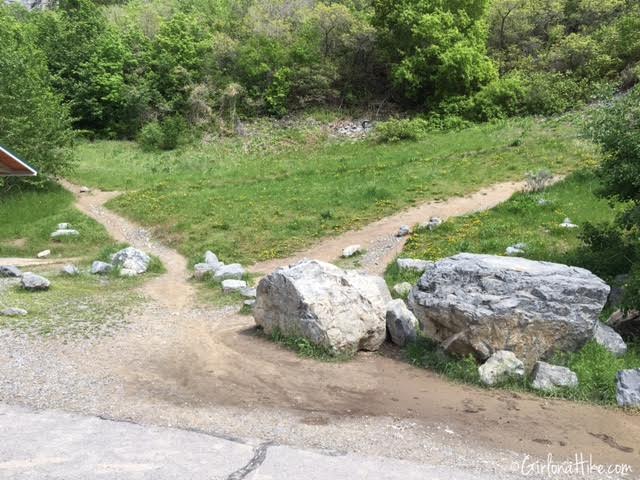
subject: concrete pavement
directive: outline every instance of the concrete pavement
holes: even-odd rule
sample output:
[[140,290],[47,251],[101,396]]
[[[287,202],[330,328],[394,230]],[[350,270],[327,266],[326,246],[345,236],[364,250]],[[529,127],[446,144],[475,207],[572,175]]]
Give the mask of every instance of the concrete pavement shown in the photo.
[[0,405],[0,479],[51,479],[78,480],[91,479],[126,480],[130,479],[255,480],[278,479],[333,480],[346,478],[353,480],[376,478],[382,480],[464,480],[515,479],[519,476],[494,472],[486,474],[384,458],[367,457],[341,453],[315,451],[257,442],[253,444],[237,439],[224,438],[194,431],[134,424],[54,411],[35,411],[19,407]]

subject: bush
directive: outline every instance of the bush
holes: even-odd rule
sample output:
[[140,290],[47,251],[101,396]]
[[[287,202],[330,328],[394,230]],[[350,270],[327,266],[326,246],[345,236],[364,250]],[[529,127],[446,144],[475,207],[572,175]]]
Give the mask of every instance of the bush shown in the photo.
[[144,126],[141,130],[138,136],[138,142],[143,149],[148,151],[157,150],[171,150],[175,149],[182,143],[185,138],[188,127],[187,122],[181,117],[175,116],[168,118],[161,122],[152,122]]
[[480,121],[484,121],[514,116],[523,113],[527,89],[526,85],[519,75],[513,75],[493,81],[473,96],[469,109],[470,116],[474,119]]
[[378,124],[375,129],[375,140],[379,143],[387,143],[396,142],[404,140],[410,140],[414,141],[420,139],[429,129],[429,123],[423,119],[417,118],[415,119],[394,119]]

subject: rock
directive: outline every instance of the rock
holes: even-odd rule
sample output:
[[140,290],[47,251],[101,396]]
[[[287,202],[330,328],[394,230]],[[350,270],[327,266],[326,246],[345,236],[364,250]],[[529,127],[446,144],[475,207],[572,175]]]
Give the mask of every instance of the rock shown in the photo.
[[59,223],[57,226],[57,230],[64,230],[71,229],[71,224],[69,223]]
[[61,273],[62,275],[71,276],[76,276],[80,274],[79,270],[75,265],[71,264],[67,264],[61,269]]
[[222,281],[222,288],[224,293],[234,293],[239,292],[247,287],[247,283],[245,281],[233,279],[227,279]]
[[151,259],[146,253],[133,247],[128,247],[121,250],[112,256],[112,263],[114,267],[118,267],[122,269],[134,270],[137,274],[142,274],[146,272],[150,263]]
[[551,204],[552,203],[548,200],[543,198],[541,198],[537,200],[537,205],[540,206],[547,206]]
[[206,251],[204,257],[205,263],[209,265],[215,270],[220,267],[224,265],[224,263],[220,262],[218,258],[214,253],[210,251]]
[[397,284],[393,286],[393,292],[397,295],[401,297],[406,297],[410,292],[412,288],[412,285],[408,282],[403,282]]
[[634,341],[640,339],[640,312],[633,310],[631,310],[626,313],[620,310],[618,310],[611,315],[606,323],[622,336],[622,338],[628,341]]
[[48,248],[47,250],[42,251],[37,254],[37,258],[46,258],[50,256],[51,252]]
[[578,379],[576,374],[568,368],[554,365],[540,361],[537,361],[534,367],[532,375],[532,387],[538,390],[547,391],[552,391],[558,388],[575,388],[578,384]]
[[578,225],[574,224],[568,217],[564,219],[564,220],[559,226],[563,228],[573,229],[574,228],[578,228]]
[[92,264],[90,271],[91,274],[95,274],[102,275],[110,273],[113,269],[113,265],[111,264],[100,261],[94,261]]
[[520,378],[524,377],[525,371],[523,362],[517,358],[513,352],[504,350],[499,350],[490,356],[486,362],[478,368],[481,382],[487,385],[493,385],[511,378]]
[[268,334],[278,330],[286,335],[306,338],[313,344],[326,348],[333,353],[352,352],[359,350],[377,350],[386,338],[386,305],[392,299],[384,279],[350,270],[343,270],[331,264],[314,260],[303,260],[295,265],[277,270],[261,280],[257,289],[257,300],[254,310],[255,321]]
[[616,397],[618,405],[622,407],[640,407],[640,369],[620,370],[617,375],[617,388]]
[[352,245],[347,247],[343,249],[342,253],[342,257],[344,258],[348,258],[353,256],[361,252],[361,246],[357,244],[356,245]]
[[404,301],[399,298],[388,303],[386,315],[386,325],[393,343],[399,346],[403,347],[407,344],[416,340],[418,328],[418,322],[414,315],[406,306]]
[[7,278],[18,278],[22,276],[23,275],[20,269],[15,266],[0,266],[0,278],[4,277]]
[[530,368],[539,360],[548,358],[556,351],[576,351],[592,338],[598,317],[606,301],[610,289],[601,279],[584,269],[558,264],[528,260],[523,258],[462,253],[445,259],[428,268],[409,295],[409,306],[418,319],[426,335],[441,342],[446,351],[462,355],[473,354],[480,359],[485,359],[498,350],[511,350]]
[[235,279],[239,280],[243,278],[246,273],[244,269],[241,265],[236,263],[234,264],[224,265],[215,270],[214,276],[214,280],[221,281],[227,279]]
[[421,224],[421,228],[426,228],[432,231],[436,229],[443,224],[443,220],[441,218],[437,217],[431,217],[428,221]]
[[200,263],[195,265],[194,266],[194,277],[198,280],[202,280],[213,275],[215,268],[211,265],[207,263]]
[[524,249],[521,249],[514,246],[509,246],[508,248],[507,246],[505,253],[510,256],[517,256],[525,253]]
[[257,295],[257,288],[246,287],[239,290],[239,293],[243,296],[250,299],[255,299]]
[[402,225],[396,234],[397,237],[401,237],[408,236],[411,232],[411,228],[407,225]]
[[138,274],[135,270],[127,268],[123,268],[119,270],[119,276],[121,277],[125,277],[129,278],[132,277],[136,277]]
[[255,299],[248,299],[243,302],[243,305],[247,307],[252,309],[255,307],[256,301]]
[[618,357],[625,355],[627,351],[627,346],[622,338],[613,328],[598,321],[595,329],[594,340],[613,354]]
[[32,291],[41,291],[48,290],[50,286],[50,281],[44,277],[34,274],[30,272],[25,272],[21,278],[21,285],[25,290]]
[[29,313],[25,310],[20,308],[5,308],[7,309],[0,310],[0,316],[11,316],[9,317],[18,316],[24,316],[28,314]]
[[80,193],[87,193],[91,192],[91,189],[89,187],[85,186],[81,186],[79,190]]
[[433,265],[435,262],[424,260],[405,258],[399,258],[396,263],[400,270],[411,270],[422,273],[429,267]]
[[61,230],[57,230],[50,235],[51,238],[54,239],[65,237],[79,236],[80,235],[78,231],[73,229],[59,229]]

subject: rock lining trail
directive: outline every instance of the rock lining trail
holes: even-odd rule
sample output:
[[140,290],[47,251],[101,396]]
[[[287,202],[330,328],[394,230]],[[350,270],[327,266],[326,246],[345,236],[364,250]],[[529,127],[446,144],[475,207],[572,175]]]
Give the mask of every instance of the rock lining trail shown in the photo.
[[[114,238],[158,256],[168,271],[148,281],[142,288],[148,302],[130,315],[128,325],[109,336],[83,339],[29,337],[0,329],[0,401],[40,408],[54,408],[135,422],[184,428],[236,437],[267,440],[286,444],[460,466],[481,472],[511,472],[524,453],[545,459],[549,452],[556,458],[568,458],[581,452],[600,463],[628,463],[640,472],[640,417],[622,411],[498,390],[492,391],[449,382],[429,371],[415,368],[402,360],[402,352],[387,344],[380,353],[362,353],[348,363],[325,363],[303,358],[257,335],[251,317],[239,315],[236,308],[214,308],[197,302],[195,285],[188,280],[187,261],[180,254],[153,241],[147,231],[103,207],[118,192],[95,192],[79,194],[79,187],[63,183],[77,195],[77,207],[104,225]],[[256,272],[306,256],[334,260],[345,245],[367,239],[366,234],[393,235],[401,223],[412,224],[411,218],[423,221],[433,214],[444,217],[490,207],[509,197],[521,184],[502,184],[466,198],[428,204],[377,222],[362,230],[325,241],[289,259],[254,266]],[[384,248],[370,269],[379,272],[396,251]],[[615,439],[606,443],[599,438]]]

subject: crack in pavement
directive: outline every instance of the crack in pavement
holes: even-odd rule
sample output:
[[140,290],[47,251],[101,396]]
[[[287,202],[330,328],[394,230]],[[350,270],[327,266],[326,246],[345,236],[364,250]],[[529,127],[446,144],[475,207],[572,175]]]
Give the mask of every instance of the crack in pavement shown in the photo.
[[274,444],[271,442],[265,442],[255,448],[254,455],[252,458],[245,466],[229,475],[226,480],[242,480],[255,470],[262,465],[266,458],[267,452],[269,447]]

